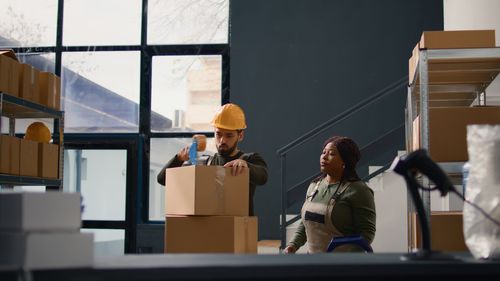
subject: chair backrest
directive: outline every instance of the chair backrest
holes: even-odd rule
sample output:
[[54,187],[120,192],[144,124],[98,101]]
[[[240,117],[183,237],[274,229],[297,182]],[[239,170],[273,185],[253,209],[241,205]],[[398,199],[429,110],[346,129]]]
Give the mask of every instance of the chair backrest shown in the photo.
[[353,236],[348,236],[336,237],[332,238],[327,248],[326,252],[332,252],[339,246],[347,244],[352,244],[356,245],[360,247],[364,250],[369,253],[373,253],[373,250],[369,243],[360,235],[351,235]]

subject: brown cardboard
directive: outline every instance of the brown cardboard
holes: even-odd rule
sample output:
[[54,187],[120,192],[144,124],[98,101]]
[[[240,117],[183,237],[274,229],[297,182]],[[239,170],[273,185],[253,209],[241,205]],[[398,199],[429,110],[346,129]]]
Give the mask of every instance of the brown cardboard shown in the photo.
[[237,176],[231,176],[231,168],[226,168],[219,166],[184,166],[186,167],[171,168],[166,170],[165,214],[169,215],[218,215],[241,216],[247,216],[249,211],[249,173],[247,168],[243,173]]
[[419,44],[421,49],[436,49],[459,48],[492,48],[496,47],[495,40],[495,30],[464,30],[460,31],[424,31],[422,34],[421,39]]
[[[472,124],[500,124],[500,106],[483,106],[481,107],[453,107],[429,108],[429,152],[432,159],[438,162],[463,162],[468,160],[466,136],[466,126]],[[420,131],[414,128],[414,139],[416,134],[420,134]]]
[[19,95],[19,83],[20,73],[19,75],[20,69],[20,65],[17,61],[13,60],[10,63],[9,87],[9,93],[10,95],[18,97]]
[[25,176],[30,176],[37,177],[38,173],[38,142],[22,139],[21,138],[20,145],[20,175]]
[[5,174],[9,174],[10,172],[10,160],[11,156],[10,141],[9,137],[5,135],[0,135],[0,173]]
[[54,83],[55,93],[52,100],[50,100],[48,106],[54,108],[52,109],[60,110],[61,108],[61,81],[59,76],[54,75]]
[[20,64],[19,81],[19,97],[20,97],[26,100],[33,101],[33,87],[34,73],[34,69],[31,65],[27,64]]
[[9,82],[11,63],[10,64],[11,59],[5,56],[0,56],[0,92],[4,92],[5,93],[10,94],[9,91],[10,89]]
[[54,179],[58,178],[59,146],[55,144],[42,143],[38,143],[38,176],[44,178],[49,178]]
[[17,56],[16,58],[15,52],[11,49],[4,50],[6,49],[2,50],[0,50],[0,56],[7,57],[15,61],[18,61]]
[[20,139],[16,137],[10,137],[10,147],[11,151],[10,160],[10,174],[15,175],[19,175],[20,173],[20,145],[21,139]]
[[[40,87],[39,96],[40,96],[39,101],[42,105],[49,107],[49,102],[51,104],[54,99],[55,91],[55,81],[54,76],[52,73],[48,72],[40,72],[39,77],[39,83]],[[54,107],[53,103],[50,107]]]
[[[461,212],[454,212],[442,211],[438,212],[434,211],[431,215],[430,221],[431,249],[437,251],[451,251],[455,252],[468,251],[465,241],[463,231],[463,218]],[[411,213],[411,219],[412,227],[413,231],[411,235],[411,248],[422,248],[421,229],[416,213]]]
[[420,47],[419,49],[419,44],[418,42],[412,51],[412,55],[410,59],[409,60],[409,84],[412,84],[415,77],[415,74],[416,70],[419,60],[419,55]]
[[167,216],[165,226],[165,253],[250,253],[257,254],[257,217],[213,216]]
[[38,69],[34,68],[33,69],[31,80],[31,90],[32,92],[31,101],[38,103],[40,103],[40,85],[39,78],[40,72]]

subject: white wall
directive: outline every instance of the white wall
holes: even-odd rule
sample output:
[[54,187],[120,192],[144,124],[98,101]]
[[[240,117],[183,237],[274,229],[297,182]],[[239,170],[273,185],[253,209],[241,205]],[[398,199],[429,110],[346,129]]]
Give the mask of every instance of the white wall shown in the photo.
[[[443,0],[444,20],[444,30],[469,30],[494,29],[496,33],[496,47],[500,46],[500,1],[496,0]],[[486,91],[489,104],[500,104],[500,79],[498,76],[492,84],[488,87]]]

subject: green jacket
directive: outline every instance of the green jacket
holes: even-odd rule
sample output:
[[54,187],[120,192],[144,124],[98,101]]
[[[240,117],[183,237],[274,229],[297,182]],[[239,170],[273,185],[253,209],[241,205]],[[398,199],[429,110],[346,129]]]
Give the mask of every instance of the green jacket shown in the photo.
[[[254,216],[253,199],[257,184],[258,185],[263,185],[267,182],[268,176],[267,169],[267,165],[263,158],[257,153],[244,153],[240,150],[235,156],[231,157],[223,157],[217,153],[212,157],[208,158],[208,165],[215,165],[222,166],[227,163],[236,159],[240,158],[246,161],[248,165],[249,169],[249,193],[250,198],[249,207],[249,212],[250,216]],[[178,159],[176,154],[162,169],[157,177],[158,184],[165,185],[165,179],[166,169],[169,168],[179,167],[183,165],[183,162]]]
[[[362,181],[351,182],[351,184],[337,200],[336,204],[333,208],[331,216],[335,226],[344,236],[353,235],[360,235],[370,243],[372,242],[375,236],[376,224],[376,215],[373,191]],[[338,185],[334,184],[329,185],[321,184],[316,195],[312,201],[327,204],[334,193]],[[307,239],[304,224],[303,226],[302,220],[293,238],[289,243],[298,249],[306,243]],[[308,189],[306,198],[312,194],[315,186],[317,182],[312,182]]]

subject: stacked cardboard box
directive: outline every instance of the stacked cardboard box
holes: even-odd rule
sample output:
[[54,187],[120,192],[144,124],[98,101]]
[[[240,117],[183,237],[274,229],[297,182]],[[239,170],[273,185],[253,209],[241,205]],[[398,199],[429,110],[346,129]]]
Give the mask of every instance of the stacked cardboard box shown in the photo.
[[219,166],[186,166],[166,170],[166,177],[165,210],[166,215],[165,232],[165,253],[257,253],[257,217],[248,217],[249,205],[249,174],[248,170],[237,176],[231,176],[231,168],[226,168]]
[[93,235],[89,233],[80,233],[79,229],[81,224],[80,195],[76,193],[54,192],[45,193],[9,192],[0,192],[0,250],[0,264],[14,265],[27,269],[42,269],[76,267],[88,267],[93,265]]
[[19,63],[13,51],[11,50],[0,50],[0,92],[27,100],[33,102],[38,103],[42,105],[56,110],[60,110],[60,98],[61,94],[60,87],[61,85],[59,77],[52,73],[41,71],[28,64]]
[[27,176],[53,179],[57,179],[59,175],[59,146],[56,144],[40,143],[11,136],[5,135],[0,135],[0,173],[3,174]]
[[[463,218],[461,212],[445,211],[432,211],[430,218],[430,227],[431,249],[437,251],[451,251],[456,252],[469,251],[465,243],[463,228]],[[413,249],[422,247],[421,227],[416,213],[411,213],[410,216],[411,229],[410,236],[410,240],[411,248]]]

